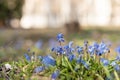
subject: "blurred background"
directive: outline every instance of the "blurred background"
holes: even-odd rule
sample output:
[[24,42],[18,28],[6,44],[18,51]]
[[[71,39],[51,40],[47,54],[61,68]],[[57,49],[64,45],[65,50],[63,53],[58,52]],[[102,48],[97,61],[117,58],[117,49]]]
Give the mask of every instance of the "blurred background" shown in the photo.
[[[114,50],[114,47],[120,44],[120,0],[0,0],[0,60],[10,60],[18,58],[18,54],[20,56],[24,54],[27,50],[29,48],[37,53],[42,54],[46,53],[51,50],[49,49],[52,47],[57,44],[55,37],[58,33],[62,32],[65,36],[66,40],[65,44],[68,41],[73,40],[76,44],[83,45],[84,40],[87,40],[91,42],[96,41],[98,42],[103,41],[110,43]],[[112,57],[115,54],[111,54]],[[9,57],[7,56],[13,56],[11,57],[7,58]]]

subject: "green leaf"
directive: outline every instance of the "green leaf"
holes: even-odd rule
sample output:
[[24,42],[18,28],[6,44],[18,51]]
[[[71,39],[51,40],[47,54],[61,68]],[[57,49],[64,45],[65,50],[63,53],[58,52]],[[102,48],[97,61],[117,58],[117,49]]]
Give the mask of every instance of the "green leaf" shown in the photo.
[[94,74],[99,78],[96,80],[104,80],[102,76],[98,74]]
[[68,58],[66,57],[64,57],[67,63],[67,64],[73,73],[76,73],[72,66],[68,60]]
[[116,80],[120,80],[118,75],[116,71],[114,69],[114,73]]

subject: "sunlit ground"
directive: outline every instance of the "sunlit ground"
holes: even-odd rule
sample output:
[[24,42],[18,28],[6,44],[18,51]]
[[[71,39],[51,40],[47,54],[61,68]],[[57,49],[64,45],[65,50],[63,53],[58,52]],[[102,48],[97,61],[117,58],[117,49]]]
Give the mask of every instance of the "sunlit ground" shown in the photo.
[[2,29],[4,30],[0,30],[0,61],[3,61],[14,60],[12,59],[16,60],[26,52],[30,47],[31,51],[31,52],[35,52],[37,55],[42,54],[44,54],[43,55],[48,53],[53,45],[57,45],[56,41],[56,37],[57,33],[62,32],[65,36],[65,44],[69,42],[67,41],[74,41],[74,45],[79,45],[83,46],[83,44],[84,40],[88,40],[90,45],[93,41],[95,41],[99,42],[104,41],[111,44],[111,55],[110,53],[109,58],[113,58],[115,54],[115,52],[113,51],[116,46],[120,44],[120,32],[119,30],[115,30],[99,29],[87,29],[83,30],[78,33],[67,33],[66,34],[65,29],[53,29],[31,30],[26,30],[18,29],[20,30]]

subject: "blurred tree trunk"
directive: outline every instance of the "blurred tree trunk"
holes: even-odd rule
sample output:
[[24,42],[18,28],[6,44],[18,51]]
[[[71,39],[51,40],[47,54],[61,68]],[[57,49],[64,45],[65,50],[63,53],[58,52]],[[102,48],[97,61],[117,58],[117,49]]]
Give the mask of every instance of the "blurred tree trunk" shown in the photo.
[[81,27],[78,21],[73,21],[69,23],[67,23],[65,24],[66,32],[69,33],[78,33],[81,29]]
[[0,20],[0,28],[3,28],[5,25],[4,20]]
[[77,0],[73,1],[72,1],[70,5],[71,5],[70,17],[70,21],[65,24],[66,29],[67,33],[78,33],[80,30],[80,25],[78,21],[79,21],[79,14],[77,8],[78,10],[77,1]]

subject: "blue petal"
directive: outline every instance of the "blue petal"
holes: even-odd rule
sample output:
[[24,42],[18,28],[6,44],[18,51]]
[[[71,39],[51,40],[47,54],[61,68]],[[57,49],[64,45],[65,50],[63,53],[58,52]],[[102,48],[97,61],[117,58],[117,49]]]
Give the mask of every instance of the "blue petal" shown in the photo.
[[34,73],[38,73],[42,72],[45,68],[43,66],[39,66],[34,69]]
[[119,56],[120,54],[120,46],[118,46],[115,50],[118,54]]
[[92,57],[93,53],[94,55],[95,50],[96,49],[92,46],[90,46],[88,47],[88,51]]
[[120,66],[119,65],[115,65],[117,66],[114,66],[114,68],[116,71],[120,71]]
[[89,70],[89,65],[83,60],[81,60],[81,62],[87,70],[88,68]]
[[51,51],[55,51],[55,50],[54,46],[51,50]]
[[51,76],[52,80],[56,80],[58,77],[60,73],[60,72],[61,71],[57,70],[53,72]]
[[82,55],[78,55],[80,56],[76,59],[77,64],[80,64],[82,61]]
[[24,56],[27,61],[31,61],[31,60],[30,56],[26,53],[25,52]]
[[68,56],[68,60],[71,62],[75,57],[75,55],[71,54]]
[[103,64],[104,66],[108,66],[110,62],[109,61],[109,60],[102,58],[100,60]]
[[71,48],[73,44],[73,41],[70,41],[69,44],[69,48]]
[[93,45],[95,49],[98,49],[99,45],[97,42],[94,42]]
[[48,55],[46,56],[44,56],[42,60],[42,62],[44,65],[48,67],[49,66],[55,66],[56,62],[54,58],[52,56]]
[[60,32],[57,36],[57,40],[60,42],[64,42],[64,35],[61,33]]
[[120,61],[120,55],[118,55],[117,57],[116,55],[116,60]]
[[83,52],[83,47],[77,46],[77,51],[80,55],[81,52]]

